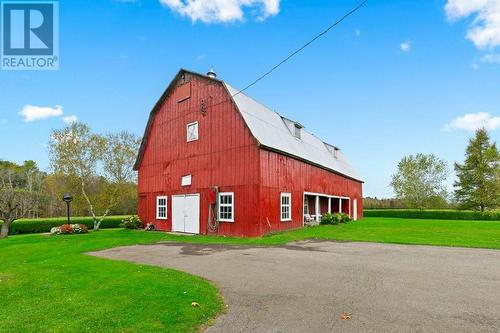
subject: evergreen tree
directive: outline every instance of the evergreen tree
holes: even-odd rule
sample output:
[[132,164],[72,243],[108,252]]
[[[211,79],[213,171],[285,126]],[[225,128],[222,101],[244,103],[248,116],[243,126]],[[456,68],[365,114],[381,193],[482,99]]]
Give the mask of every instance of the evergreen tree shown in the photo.
[[490,144],[490,139],[485,129],[480,129],[475,132],[475,137],[470,140],[466,151],[464,164],[455,163],[455,169],[458,179],[455,183],[455,198],[462,208],[477,209],[483,211],[488,208],[497,208],[500,203],[500,155],[495,143]]

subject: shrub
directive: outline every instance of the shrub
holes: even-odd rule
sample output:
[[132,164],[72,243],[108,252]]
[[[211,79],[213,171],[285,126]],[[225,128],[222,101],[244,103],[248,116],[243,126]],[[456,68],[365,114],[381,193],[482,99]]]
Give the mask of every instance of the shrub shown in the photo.
[[120,227],[130,229],[140,229],[142,226],[142,222],[138,216],[134,215],[133,215],[122,220],[122,224],[121,222]]
[[69,234],[73,233],[73,229],[70,224],[64,224],[59,227],[60,232],[58,233],[63,234]]
[[339,224],[339,222],[334,216],[334,214],[332,214],[326,213],[328,214],[324,214],[321,218],[320,225],[334,225]]
[[351,221],[351,220],[347,214],[343,213],[332,213],[334,214],[327,213],[322,216],[320,223],[322,225],[336,225],[340,223],[345,223]]
[[79,234],[88,233],[88,229],[86,225],[80,224],[64,224],[59,227],[55,227],[51,228],[50,233],[54,235],[63,234]]
[[[11,226],[9,234],[12,235],[18,234],[41,233],[50,232],[53,227],[58,227],[66,222],[65,216],[60,218],[51,218],[29,219],[22,219],[14,221]],[[124,216],[109,216],[104,219],[100,227],[101,229],[110,228],[119,228],[121,222]],[[90,217],[71,217],[71,223],[85,225],[88,229],[93,228],[93,219]]]
[[382,209],[378,210],[364,210],[364,217],[381,217],[400,218],[423,219],[432,219],[455,220],[500,220],[500,211],[488,211],[484,212],[476,211],[446,210],[423,210],[401,209]]
[[78,234],[88,233],[88,229],[86,225],[80,224],[72,224],[71,226],[73,230],[73,233]]

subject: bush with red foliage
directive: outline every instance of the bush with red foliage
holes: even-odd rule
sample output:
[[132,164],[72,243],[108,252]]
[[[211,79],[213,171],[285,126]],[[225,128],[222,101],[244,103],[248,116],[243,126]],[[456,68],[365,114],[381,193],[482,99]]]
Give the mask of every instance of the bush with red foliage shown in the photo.
[[86,225],[80,224],[64,224],[59,227],[52,228],[51,231],[52,234],[77,234],[88,233],[88,228]]
[[71,225],[69,224],[64,224],[60,226],[60,234],[71,234],[73,233],[73,229]]

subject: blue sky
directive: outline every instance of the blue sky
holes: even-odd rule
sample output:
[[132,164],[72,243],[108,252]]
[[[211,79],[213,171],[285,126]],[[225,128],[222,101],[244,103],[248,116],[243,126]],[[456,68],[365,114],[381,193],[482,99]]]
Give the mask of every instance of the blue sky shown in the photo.
[[[251,89],[246,93],[286,116],[299,121],[311,132],[343,150],[365,180],[365,195],[387,197],[393,194],[388,185],[397,163],[405,154],[433,153],[445,159],[450,166],[450,185],[453,179],[452,162],[461,160],[472,129],[482,124],[489,127],[492,140],[500,140],[500,22],[491,12],[500,14],[500,0],[396,1],[370,0],[365,7]],[[233,0],[213,1],[161,0],[114,1],[60,0],[60,69],[56,71],[0,71],[0,158],[20,162],[26,159],[36,160],[43,168],[48,168],[46,145],[51,129],[64,127],[63,117],[75,116],[100,132],[128,130],[142,135],[150,110],[179,67],[205,72],[213,65],[219,77],[237,87],[243,87],[356,5],[357,1]],[[254,6],[241,7],[242,1]]]

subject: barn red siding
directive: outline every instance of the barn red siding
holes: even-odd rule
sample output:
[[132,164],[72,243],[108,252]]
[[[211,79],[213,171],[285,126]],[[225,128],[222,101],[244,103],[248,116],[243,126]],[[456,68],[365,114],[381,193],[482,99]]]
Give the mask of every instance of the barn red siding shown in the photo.
[[[303,223],[303,209],[304,203],[303,196],[304,192],[324,194],[342,197],[349,197],[351,201],[345,201],[343,209],[347,213],[350,204],[352,213],[353,200],[357,198],[358,206],[358,218],[362,218],[362,183],[342,176],[290,157],[262,149],[260,153],[261,182],[261,196],[260,209],[262,233],[302,227]],[[280,196],[282,192],[288,192],[292,194],[292,222],[280,222]],[[320,205],[322,211],[327,212],[328,201],[322,198]],[[311,209],[315,202],[309,197]],[[332,199],[332,213],[333,211],[334,203]]]
[[[221,222],[217,234],[240,236],[259,236],[272,231],[303,227],[304,191],[351,198],[348,202],[344,200],[342,210],[352,210],[353,198],[358,200],[358,218],[362,218],[362,183],[352,180],[282,154],[261,149],[249,130],[240,114],[229,97],[225,88],[220,81],[213,80],[186,72],[179,77],[157,110],[148,129],[147,141],[143,148],[138,169],[139,214],[144,223],[154,223],[157,229],[170,231],[172,227],[172,195],[200,193],[200,234],[208,234],[209,191],[212,186],[218,186],[221,192],[234,192],[234,222]],[[293,221],[280,222],[280,195],[283,191],[292,194],[291,216]],[[156,198],[160,195],[167,195],[167,220],[156,220]],[[199,137],[197,141],[187,142],[186,124],[198,121]],[[192,175],[192,185],[181,187],[181,176]],[[328,201],[324,198],[320,200],[321,212],[327,212]],[[332,212],[339,210],[338,202],[331,201]],[[309,198],[311,209],[313,214],[314,198]],[[202,98],[208,107],[202,113]]]
[[[238,236],[257,235],[258,213],[259,150],[251,134],[233,104],[229,101],[211,108],[210,103],[216,104],[227,97],[226,91],[220,82],[186,74],[186,80],[191,83],[191,97],[178,103],[186,94],[186,88],[180,84],[173,89],[155,116],[151,126],[147,144],[139,168],[138,182],[139,200],[139,214],[144,223],[154,223],[159,230],[171,230],[172,210],[171,195],[195,193],[200,193],[200,233],[207,234],[208,208],[208,192],[210,187],[217,186],[221,192],[235,192],[235,223],[222,222],[218,233]],[[167,220],[156,220],[156,195],[167,195]],[[197,141],[187,142],[186,125],[198,120],[199,137]],[[192,186],[181,186],[181,176],[192,175]],[[202,115],[201,101],[203,97],[207,102],[206,116]]]

